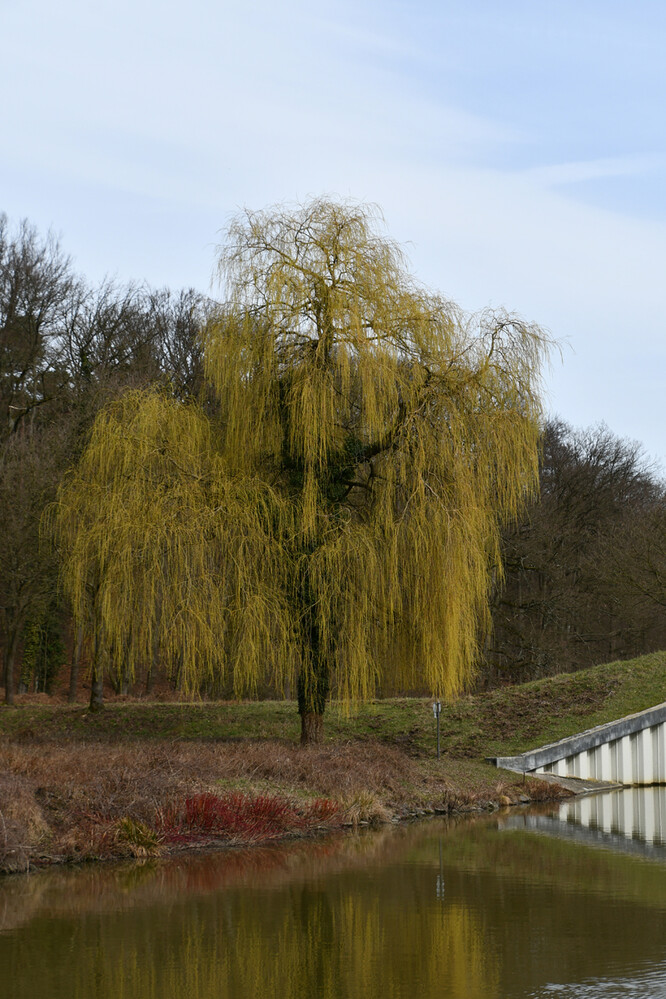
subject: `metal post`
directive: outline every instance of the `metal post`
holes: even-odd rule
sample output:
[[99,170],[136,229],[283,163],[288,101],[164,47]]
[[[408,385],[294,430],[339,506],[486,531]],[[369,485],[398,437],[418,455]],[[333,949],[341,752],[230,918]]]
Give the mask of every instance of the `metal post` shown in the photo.
[[440,722],[441,702],[438,701],[433,703],[433,713],[435,717],[436,721],[437,750],[437,759],[441,758],[440,757]]

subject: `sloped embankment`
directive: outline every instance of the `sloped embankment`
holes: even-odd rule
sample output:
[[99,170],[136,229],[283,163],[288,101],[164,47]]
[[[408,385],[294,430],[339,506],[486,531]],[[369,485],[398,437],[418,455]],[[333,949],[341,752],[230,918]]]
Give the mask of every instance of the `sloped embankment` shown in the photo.
[[441,719],[442,760],[435,759],[433,719],[429,700],[395,699],[374,702],[349,719],[332,709],[327,723],[328,743],[305,749],[296,746],[297,718],[293,705],[284,702],[187,704],[115,702],[93,717],[83,708],[24,700],[18,708],[0,710],[0,870],[24,870],[32,864],[122,856],[143,856],[211,844],[233,845],[309,834],[364,822],[378,822],[435,812],[448,813],[547,798],[558,792],[549,785],[504,774],[482,763],[484,757],[519,752],[666,700],[666,652],[626,662],[608,664],[586,671],[464,698],[443,708]]

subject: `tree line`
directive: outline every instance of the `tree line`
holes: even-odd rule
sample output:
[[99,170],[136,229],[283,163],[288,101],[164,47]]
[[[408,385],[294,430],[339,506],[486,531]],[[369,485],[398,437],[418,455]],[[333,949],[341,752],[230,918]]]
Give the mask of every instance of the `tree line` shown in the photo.
[[69,635],[69,610],[60,592],[58,554],[39,537],[44,509],[53,501],[66,470],[77,462],[97,413],[131,387],[167,384],[172,395],[183,400],[200,393],[202,377],[199,333],[213,304],[193,290],[154,290],[140,284],[120,284],[106,280],[94,286],[75,273],[72,263],[53,236],[42,237],[26,220],[13,229],[5,215],[0,216],[0,634],[6,700],[11,702],[15,686],[47,691],[65,660],[65,642],[78,661],[83,639]]
[[572,671],[606,661],[629,658],[666,647],[666,491],[660,473],[647,459],[639,443],[619,438],[604,424],[583,431],[554,418],[544,424],[541,441],[540,488],[537,498],[528,504],[522,516],[503,530],[502,552],[505,577],[493,596],[493,630],[487,647],[482,678],[485,683],[520,682],[559,672]]
[[19,688],[47,691],[67,664],[73,697],[82,663],[99,687],[104,672],[121,692],[168,675],[171,684],[206,694],[296,689],[306,737],[315,738],[330,688],[352,701],[379,692],[423,690],[452,695],[475,673],[482,684],[513,682],[663,647],[666,558],[664,487],[637,446],[618,439],[605,427],[583,433],[540,416],[538,365],[548,342],[540,330],[502,312],[472,317],[417,285],[369,209],[319,200],[292,212],[245,213],[233,222],[219,257],[226,281],[223,305],[189,290],[171,291],[105,281],[94,287],[77,275],[56,239],[0,219],[0,623],[6,700]]

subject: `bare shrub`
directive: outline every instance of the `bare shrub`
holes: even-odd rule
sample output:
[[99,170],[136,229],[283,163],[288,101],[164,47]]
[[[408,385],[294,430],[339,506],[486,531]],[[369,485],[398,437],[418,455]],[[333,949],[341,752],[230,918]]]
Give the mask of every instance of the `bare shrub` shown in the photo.
[[24,871],[29,865],[29,858],[36,848],[48,837],[48,827],[41,809],[32,792],[16,775],[9,773],[0,773],[0,871]]

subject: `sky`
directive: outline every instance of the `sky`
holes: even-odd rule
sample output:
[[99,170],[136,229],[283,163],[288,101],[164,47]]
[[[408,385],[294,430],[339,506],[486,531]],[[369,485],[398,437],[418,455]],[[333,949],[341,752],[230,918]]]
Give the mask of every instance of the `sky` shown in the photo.
[[545,327],[561,344],[545,380],[546,411],[580,428],[605,422],[617,436],[638,441],[666,475],[666,337],[662,318],[666,249],[666,5],[660,0],[415,0],[343,0],[327,5],[301,0],[180,0],[60,0],[0,0],[0,209],[14,222],[26,217],[44,233],[52,228],[79,271],[95,282],[105,276],[220,294],[214,283],[215,253],[229,219],[239,211],[329,195],[379,204],[391,237],[403,244],[417,278],[470,311],[501,306]]

